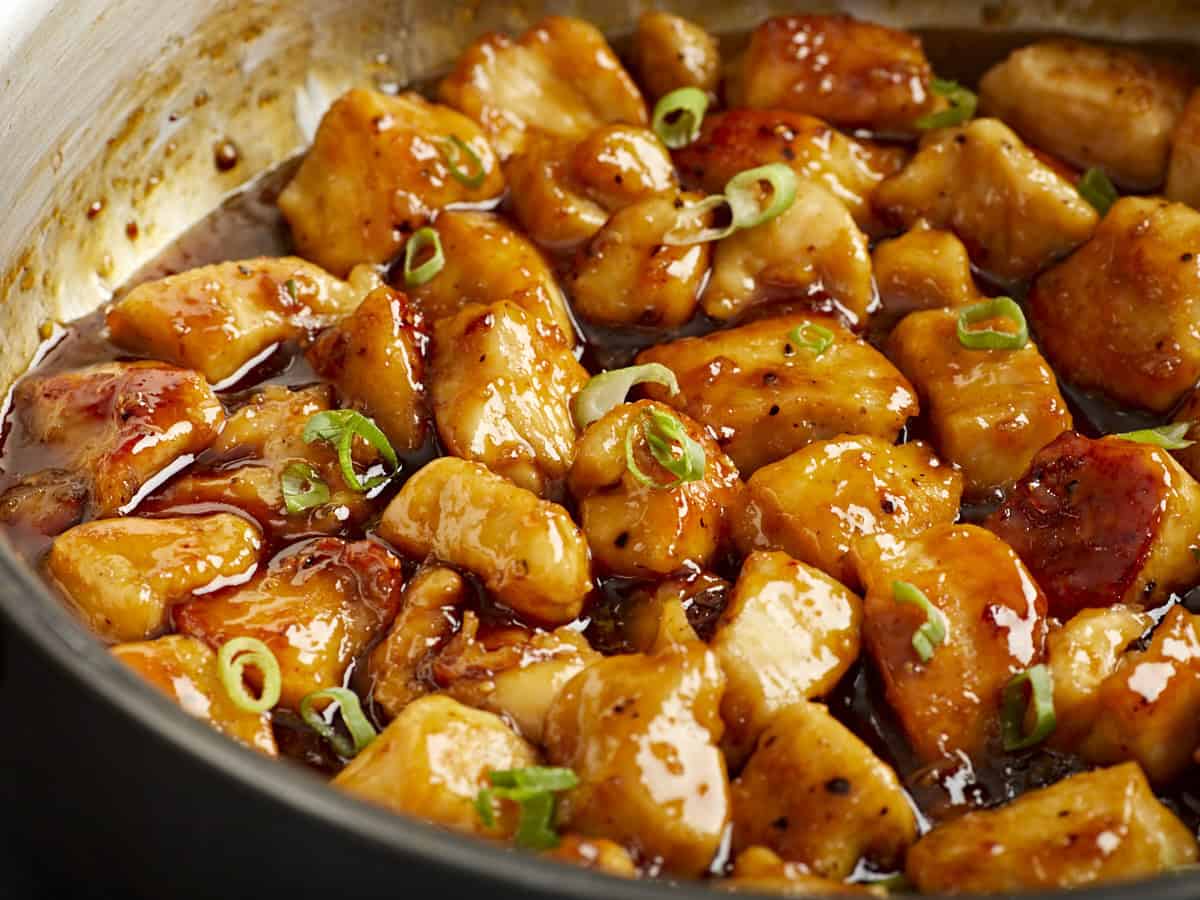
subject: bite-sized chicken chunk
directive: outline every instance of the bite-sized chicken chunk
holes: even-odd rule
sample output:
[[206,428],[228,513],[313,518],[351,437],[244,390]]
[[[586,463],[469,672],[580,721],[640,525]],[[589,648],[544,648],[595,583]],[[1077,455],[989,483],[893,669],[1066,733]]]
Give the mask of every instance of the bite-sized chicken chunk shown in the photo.
[[1043,162],[1005,125],[997,119],[977,119],[962,127],[937,130],[924,140],[918,153],[903,171],[883,182],[876,190],[872,202],[885,216],[910,229],[921,218],[935,228],[952,230],[963,242],[976,266],[1003,279],[1017,281],[1030,277],[1089,238],[1099,216],[1071,184]]
[[583,670],[559,693],[546,718],[545,749],[550,762],[573,769],[581,784],[561,798],[558,819],[565,828],[589,836],[607,838],[637,850],[646,862],[674,875],[693,878],[705,872],[717,851],[729,819],[729,788],[724,761],[716,745],[722,729],[718,708],[726,682],[713,653],[699,643],[649,656],[636,654],[608,657]]
[[638,873],[633,860],[626,849],[614,842],[601,838],[590,838],[575,834],[567,834],[561,838],[559,846],[544,855],[548,858],[619,877],[636,878]]
[[1071,40],[1050,39],[1019,48],[986,73],[980,83],[980,105],[986,114],[1004,120],[1030,143],[1081,168],[1101,167],[1119,186],[1145,191],[1161,185],[1166,174],[1171,136],[1185,106],[1193,81],[1182,69],[1134,51]]
[[517,486],[479,464],[446,456],[427,465],[410,478],[386,509],[378,534],[408,555],[421,559],[430,555],[475,573],[498,598],[522,616],[551,625],[568,623],[578,615],[591,585],[589,550],[583,534],[563,508]]
[[1200,487],[1164,449],[1111,436],[1097,441],[1068,431],[1035,456],[1025,477],[1017,483],[1002,506],[987,521],[987,526],[1017,551],[1049,599],[1051,613],[1062,620],[1085,608],[1100,608],[1122,603],[1153,609],[1175,590],[1190,588],[1200,577]]
[[515,40],[495,32],[482,37],[464,51],[450,75],[440,83],[439,99],[478,121],[503,160],[522,149],[531,132],[541,131],[560,137],[580,139],[604,124],[618,122],[644,126],[648,118],[645,104],[635,84],[598,29],[581,19],[550,15]]
[[1073,775],[1049,787],[1035,790],[999,808],[971,813],[937,827],[910,848],[905,873],[920,891],[932,893],[974,892],[996,894],[1066,888],[1146,877],[1197,861],[1197,841],[1188,828],[1155,797],[1136,763]]
[[879,243],[872,252],[872,262],[881,308],[872,318],[872,326],[886,331],[910,312],[938,308],[955,309],[984,299],[973,281],[968,253],[962,242],[949,231],[918,226],[898,237]]
[[271,561],[267,568],[242,587],[229,588],[178,607],[173,615],[178,632],[202,639],[215,648],[238,636],[260,639],[275,656],[281,671],[282,690],[280,706],[297,711],[302,698],[313,691],[342,685],[348,666],[392,620],[399,602],[402,577],[400,561],[380,545],[366,540],[350,543],[334,538],[320,538],[292,545]]
[[427,223],[437,210],[453,203],[480,203],[500,197],[505,191],[505,180],[493,149],[475,121],[458,112],[409,92],[394,97],[367,89],[352,89],[333,103],[322,119],[312,145],[291,182],[279,196],[278,205],[288,223],[298,253],[343,277],[358,263],[385,263],[397,256],[409,234]]
[[[579,442],[568,485],[577,502],[584,531],[596,562],[614,574],[634,576],[666,575],[686,567],[704,568],[717,554],[728,538],[728,510],[742,486],[735,465],[701,426],[665,404],[648,401],[619,405],[586,429]],[[668,416],[680,425],[684,434],[702,449],[705,465],[698,479],[682,482],[654,458],[646,435],[648,427],[661,440],[654,416]],[[628,464],[626,445],[631,429],[635,429],[630,445],[638,470],[651,484],[638,477]]]
[[0,522],[13,529],[45,536],[54,536],[82,521],[86,513],[89,495],[89,480],[85,472],[52,468],[38,471],[21,477],[0,495]]
[[732,786],[733,852],[759,845],[774,850],[783,860],[806,864],[815,875],[833,879],[846,879],[864,859],[885,870],[901,863],[906,850],[917,838],[917,820],[896,774],[821,704],[800,701],[779,712],[763,733],[751,758]]
[[785,862],[776,854],[765,847],[755,846],[742,851],[735,859],[731,876],[712,882],[713,888],[729,891],[808,898],[825,895],[861,895],[871,893],[867,887],[823,878],[812,874],[805,864]]
[[503,301],[486,307],[470,305],[452,318],[443,319],[436,325],[430,383],[438,434],[447,453],[483,463],[493,471],[540,495],[553,494],[569,469],[574,452],[576,431],[569,403],[590,377],[572,353],[572,344],[554,324],[529,313],[514,303]]
[[[931,310],[909,314],[891,333],[886,349],[889,357],[915,386],[935,445],[943,458],[961,468],[967,500],[987,499],[1023,476],[1035,454],[1072,425],[1072,419],[1053,372],[1030,339],[1019,349],[970,349],[962,344],[958,335],[958,313],[946,310]],[[1012,326],[992,321],[990,327],[1003,328]]]
[[311,263],[294,257],[259,258],[200,267],[137,286],[109,309],[105,320],[113,341],[122,348],[199,371],[213,384],[229,379],[278,342],[303,338],[352,311],[362,296],[350,283],[341,281]]
[[[659,362],[674,371],[681,391],[672,397],[656,385],[644,386],[651,397],[676,406],[697,421],[710,427],[743,476],[812,442],[844,434],[874,435],[893,442],[907,421],[918,412],[917,396],[904,378],[880,353],[832,320],[797,314],[762,320],[698,338],[687,338],[651,347],[638,355],[637,363]],[[821,336],[811,328],[816,325],[831,332],[832,343],[820,353],[811,348]],[[796,330],[805,343],[796,342]]]
[[333,785],[372,803],[458,831],[494,838],[510,838],[516,833],[519,811],[516,804],[505,799],[496,804],[494,827],[489,828],[481,821],[475,802],[480,790],[492,786],[488,774],[538,765],[538,751],[507,727],[498,715],[464,706],[448,697],[437,695],[415,700],[333,779]]
[[1171,148],[1164,196],[1171,200],[1185,203],[1195,209],[1200,208],[1200,89],[1192,92],[1171,138]]
[[[1046,598],[1015,553],[991,533],[971,525],[939,525],[908,541],[885,536],[861,540],[856,549],[859,575],[866,588],[863,639],[883,680],[886,696],[918,758],[932,763],[960,751],[976,757],[998,730],[1001,693],[1012,677],[1042,661],[1046,631]],[[904,582],[922,592],[945,628],[942,641],[928,641],[929,657],[924,660],[913,638],[931,615],[918,605],[897,600],[896,582]]]
[[178,635],[170,635],[150,641],[119,644],[112,648],[113,655],[174,701],[189,715],[209,723],[218,730],[245,745],[273,757],[278,755],[269,712],[249,712],[237,706],[230,697],[220,678],[216,652],[200,640]]
[[710,95],[715,94],[721,74],[721,59],[718,41],[700,26],[682,17],[665,12],[652,10],[642,14],[637,23],[633,45],[634,66],[651,99],[658,99],[674,90],[685,87],[695,87]]
[[786,707],[827,694],[859,656],[862,604],[859,597],[828,576],[780,552],[754,552],[746,558],[729,601],[718,622],[711,645],[727,678],[727,688],[720,708],[726,727],[724,750],[734,767],[747,756],[765,727]]
[[1030,295],[1030,317],[1046,355],[1063,378],[1079,388],[1100,390],[1117,402],[1161,413],[1167,412],[1200,378],[1200,265],[1200,213],[1182,204],[1153,199],[1123,198],[1113,206],[1093,236],[1078,252],[1037,279]]
[[734,538],[743,554],[755,549],[776,548],[822,570],[853,589],[860,586],[851,553],[860,537],[882,534],[910,538],[937,524],[950,523],[957,519],[963,479],[955,469],[941,462],[923,442],[913,442],[897,445],[886,439],[864,435],[817,441],[757,471],[747,483],[742,502],[734,517]]

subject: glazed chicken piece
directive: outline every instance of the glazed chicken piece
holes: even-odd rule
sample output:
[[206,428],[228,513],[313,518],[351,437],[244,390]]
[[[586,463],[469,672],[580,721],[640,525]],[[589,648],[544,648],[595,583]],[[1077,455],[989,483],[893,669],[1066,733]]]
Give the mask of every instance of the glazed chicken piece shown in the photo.
[[1092,237],[1076,254],[1038,278],[1030,294],[1030,318],[1047,356],[1061,376],[1079,388],[1100,390],[1117,402],[1165,414],[1200,378],[1200,334],[1195,325],[1200,313],[1200,212],[1178,203],[1131,197],[1116,202]]
[[[588,427],[580,439],[567,484],[578,505],[580,519],[595,561],[611,573],[630,576],[668,575],[684,568],[704,568],[726,544],[729,530],[727,512],[742,486],[735,465],[700,425],[663,403],[641,401],[617,406]],[[660,465],[651,453],[646,430],[653,417],[666,415],[679,424],[686,435],[703,449],[704,467],[699,479],[678,483],[678,477]],[[638,470],[652,482],[647,484],[629,468],[625,444],[631,429],[637,429],[630,442]]]
[[82,520],[86,514],[89,495],[88,479],[85,473],[51,467],[22,477],[0,495],[0,522],[11,528],[29,533],[46,536],[59,534]]
[[488,468],[537,494],[557,496],[574,454],[576,431],[569,403],[590,377],[572,353],[572,344],[554,324],[534,316],[512,302],[503,301],[486,307],[470,306],[437,324],[430,375],[431,393],[439,437],[446,452],[485,464]]
[[439,99],[478,121],[503,161],[523,149],[531,133],[538,131],[577,141],[608,122],[645,125],[649,117],[640,92],[598,29],[581,19],[550,15],[515,40],[496,32],[483,36],[461,54],[453,71],[440,85]]
[[322,119],[312,145],[291,182],[279,196],[278,205],[289,226],[297,252],[343,278],[356,263],[385,263],[397,256],[410,233],[428,223],[438,210],[453,203],[482,203],[499,198],[505,192],[506,182],[492,147],[475,121],[448,107],[428,101],[412,92],[391,96],[372,90],[352,89],[333,103]]
[[1049,787],[1034,790],[999,808],[973,812],[937,827],[910,848],[905,873],[920,891],[934,893],[1002,893],[1060,889],[1146,877],[1198,860],[1196,838],[1155,796],[1135,763],[1073,775]]
[[871,327],[885,333],[911,312],[932,309],[955,309],[984,300],[973,280],[968,253],[961,241],[950,231],[928,228],[919,223],[913,229],[898,237],[877,244],[872,252],[872,267],[877,286],[881,309],[872,317]]
[[[882,677],[888,701],[918,758],[929,764],[960,752],[977,758],[998,728],[1001,691],[1013,677],[1042,661],[1047,627],[1047,600],[1014,551],[986,530],[970,525],[938,525],[907,541],[885,536],[861,540],[855,550],[861,582],[866,586],[863,638],[868,651]],[[904,582],[920,590],[944,623],[944,640],[931,643],[929,658],[924,660],[913,639],[930,617],[920,606],[896,600],[895,583]]]
[[545,854],[546,858],[619,877],[636,878],[638,873],[635,865],[627,850],[616,843],[602,838],[585,837],[577,834],[567,834],[561,838],[559,846]]
[[[290,545],[251,581],[240,587],[226,589],[178,607],[173,614],[178,633],[198,637],[216,649],[235,637],[248,636],[264,642],[278,661],[282,677],[281,707],[297,711],[302,698],[316,690],[341,686],[348,666],[392,620],[399,602],[402,577],[400,561],[377,543],[366,541],[348,542],[335,538],[320,538]],[[254,669],[247,669],[247,677],[256,677]]]
[[694,87],[715,96],[721,72],[721,59],[718,41],[700,26],[680,16],[660,11],[646,11],[639,18],[633,40],[634,67],[650,98],[655,100],[679,88]]
[[527,619],[550,625],[566,624],[576,618],[592,585],[587,542],[564,508],[542,499],[476,463],[445,456],[428,464],[411,477],[386,509],[377,533],[404,553],[419,560],[431,555],[475,574],[499,600]]
[[202,266],[136,287],[110,308],[105,319],[113,342],[122,348],[199,371],[214,385],[231,379],[279,342],[304,338],[352,311],[363,295],[351,285],[296,257],[260,258]]
[[679,877],[697,877],[707,869],[718,848],[730,816],[729,790],[724,761],[716,745],[723,731],[718,709],[726,682],[714,654],[700,643],[652,655],[630,654],[604,658],[576,675],[556,697],[546,718],[545,747],[549,762],[575,770],[581,784],[561,798],[558,819],[565,828],[634,847],[645,861]]
[[846,883],[823,878],[812,874],[805,864],[785,862],[764,846],[753,846],[741,852],[735,859],[731,875],[711,883],[717,890],[808,898],[826,895],[868,895],[873,892],[866,886]]
[[1034,457],[1028,474],[1016,485],[1003,505],[988,519],[987,526],[1016,550],[1048,597],[1052,615],[1065,620],[1083,608],[1104,608],[1120,602],[1151,609],[1177,589],[1187,589],[1200,580],[1200,487],[1164,449],[1115,437],[1093,440],[1068,431]]
[[1171,138],[1171,147],[1164,195],[1171,200],[1185,203],[1195,209],[1200,208],[1200,89],[1192,92]]
[[276,757],[277,749],[269,712],[250,712],[242,709],[231,700],[219,676],[217,654],[207,645],[198,639],[177,635],[170,635],[150,641],[119,644],[111,649],[114,656],[179,705],[187,714],[206,722],[233,739],[268,756]]
[[1098,220],[1096,212],[1069,182],[1044,163],[1005,125],[997,119],[977,119],[962,127],[940,129],[928,135],[910,164],[901,172],[878,185],[872,200],[883,215],[909,229],[922,218],[935,228],[952,230],[964,243],[975,265],[1001,279],[1017,281],[1030,277],[1089,238]]
[[[666,390],[654,385],[645,386],[649,396],[675,406],[714,431],[721,446],[744,476],[815,441],[843,434],[873,435],[893,442],[910,416],[918,414],[917,398],[908,382],[881,354],[831,319],[796,314],[762,320],[698,338],[687,338],[651,347],[638,355],[637,363],[661,362],[676,374],[681,393],[668,397]],[[833,341],[822,353],[815,352],[812,324],[830,331]],[[796,331],[805,342],[796,341]]]
[[986,72],[979,86],[981,107],[986,114],[1004,120],[1028,142],[1083,169],[1099,167],[1119,185],[1132,190],[1150,190],[1162,184],[1166,174],[1171,136],[1184,109],[1193,81],[1182,69],[1127,49],[1117,49],[1075,40],[1051,39],[1020,48]]

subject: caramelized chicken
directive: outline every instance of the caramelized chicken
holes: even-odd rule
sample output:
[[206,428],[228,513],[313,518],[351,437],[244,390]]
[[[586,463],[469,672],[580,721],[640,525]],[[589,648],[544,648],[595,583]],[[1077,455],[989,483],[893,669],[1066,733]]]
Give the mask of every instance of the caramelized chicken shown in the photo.
[[618,844],[606,839],[585,837],[577,834],[568,834],[563,837],[557,847],[546,854],[547,858],[620,877],[637,878],[637,870],[633,861],[628,852]]
[[1195,209],[1200,208],[1200,89],[1192,92],[1171,138],[1171,147],[1164,194],[1168,199],[1186,204]]
[[761,846],[753,846],[741,852],[736,858],[731,875],[714,883],[715,888],[729,891],[808,898],[826,895],[860,895],[872,893],[867,887],[826,879],[812,874],[806,864],[785,862],[769,849]]
[[679,88],[694,87],[714,96],[720,79],[721,65],[718,41],[700,26],[682,17],[661,11],[646,11],[639,18],[634,36],[633,54],[636,70],[651,99],[657,99]]
[[59,534],[82,520],[87,512],[89,493],[89,480],[85,472],[52,468],[38,471],[22,477],[0,494],[0,522],[16,531],[46,536]]
[[872,327],[887,331],[910,312],[932,309],[954,309],[983,300],[973,280],[968,253],[962,242],[949,231],[918,226],[898,237],[879,243],[872,252],[872,265],[881,307],[871,320]]

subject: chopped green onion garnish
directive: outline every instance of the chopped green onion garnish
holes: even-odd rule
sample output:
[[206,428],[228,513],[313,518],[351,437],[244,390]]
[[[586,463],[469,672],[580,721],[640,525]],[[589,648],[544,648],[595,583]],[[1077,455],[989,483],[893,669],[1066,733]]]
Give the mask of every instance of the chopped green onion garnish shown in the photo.
[[559,839],[553,825],[556,803],[555,793],[574,789],[578,784],[578,778],[569,768],[534,767],[492,772],[488,775],[493,786],[480,790],[476,797],[475,805],[481,821],[488,829],[495,826],[494,800],[507,799],[519,804],[520,813],[516,842],[518,846],[528,849],[543,850],[552,849],[558,845]]
[[[1053,686],[1049,671],[1044,664],[1038,664],[1012,678],[1004,688],[1001,718],[1002,741],[1005,751],[1023,750],[1040,743],[1052,733],[1056,725],[1056,718],[1053,699]],[[1025,684],[1029,685],[1035,720],[1034,726],[1028,735],[1024,735],[1024,725],[1027,713]]]
[[[707,197],[698,203],[686,205],[678,212],[675,224],[664,236],[662,240],[665,245],[682,246],[715,241],[719,240],[733,233],[737,228],[733,221],[732,208],[727,198],[721,193]],[[723,207],[729,209],[729,224],[721,227],[705,226],[705,217],[712,211]]]
[[928,130],[957,126],[973,118],[978,108],[978,98],[976,94],[953,80],[934,79],[931,86],[933,92],[947,99],[950,104],[949,108],[923,116],[917,120],[916,125],[919,129]]
[[[337,687],[319,690],[306,695],[301,701],[300,714],[306,724],[332,744],[341,757],[349,758],[355,756],[365,748],[378,734],[363,712],[358,696],[352,690]],[[320,700],[328,700],[338,704],[343,721],[350,735],[350,741],[340,734],[336,730],[314,706]]]
[[1193,424],[1189,422],[1183,422],[1175,424],[1161,426],[1156,428],[1139,430],[1116,435],[1116,437],[1133,442],[1153,445],[1168,450],[1178,450],[1187,448],[1194,445],[1195,441],[1186,439],[1185,436]]
[[[438,274],[444,266],[445,260],[439,234],[434,228],[426,226],[419,229],[411,235],[405,247],[403,275],[406,286],[411,288],[425,284]],[[425,262],[413,267],[417,257],[427,249],[433,250],[430,256]]]
[[944,619],[940,611],[936,609],[921,590],[909,583],[901,581],[892,581],[893,599],[897,603],[917,606],[926,613],[926,621],[914,633],[911,642],[914,649],[921,661],[927,663],[933,656],[935,647],[945,641],[946,631]]
[[306,462],[297,461],[287,464],[281,475],[281,488],[286,510],[290,514],[295,514],[327,503],[330,498],[329,488],[312,465]]
[[577,426],[581,431],[624,401],[630,389],[639,383],[655,383],[666,387],[672,396],[679,393],[677,380],[672,370],[662,364],[650,363],[604,372],[592,377],[572,400],[571,409]]
[[299,291],[297,283],[294,279],[288,279],[284,285],[284,291],[294,300],[299,298]]
[[[477,153],[465,142],[456,135],[452,135],[438,144],[439,151],[447,168],[452,176],[465,186],[471,189],[477,189],[483,184],[486,174],[483,162]],[[464,158],[469,161],[474,174],[469,173],[460,168],[459,164]]]
[[[794,203],[799,179],[791,168],[781,163],[773,163],[741,172],[729,180],[724,192],[732,212],[734,228],[741,230],[758,226],[780,215]],[[761,186],[764,182],[769,188],[769,201],[764,207]]]
[[[669,489],[703,478],[706,464],[705,452],[702,446],[687,434],[681,422],[673,416],[651,407],[639,421],[632,424],[626,432],[625,449],[627,468],[638,481],[655,489]],[[657,482],[643,471],[637,463],[634,451],[634,437],[639,425],[652,455],[657,463],[676,477],[674,482]]]
[[[398,468],[398,459],[387,438],[374,422],[357,411],[345,409],[326,411],[313,415],[306,424],[303,434],[304,441],[311,444],[316,441],[323,441],[335,447],[343,477],[348,487],[355,491],[366,492],[388,481]],[[382,456],[389,469],[388,473],[370,478],[365,483],[360,481],[354,467],[352,452],[354,437],[362,437]]]
[[[1029,335],[1027,323],[1021,308],[1009,297],[998,297],[962,308],[959,314],[957,324],[957,336],[963,347],[976,350],[1019,349],[1026,345]],[[970,325],[996,317],[1008,318],[1017,325],[1017,330],[1013,332],[995,330],[990,328],[971,330]]]
[[792,330],[789,334],[790,340],[801,348],[813,352],[815,356],[821,356],[834,342],[834,333],[829,328],[809,322]]
[[669,149],[679,149],[690,144],[698,137],[703,119],[709,103],[708,96],[697,87],[683,87],[664,95],[656,104],[653,112],[652,125],[654,131]]
[[[253,713],[259,713],[272,709],[278,702],[281,694],[282,682],[280,667],[276,659],[266,644],[255,638],[243,636],[231,639],[222,645],[218,653],[218,671],[219,677],[231,701],[240,709]],[[255,666],[262,675],[262,685],[259,697],[255,698],[246,688],[243,673],[248,666]]]
[[1101,217],[1105,216],[1119,198],[1119,194],[1114,186],[1103,170],[1096,168],[1091,168],[1084,173],[1077,185],[1077,189],[1080,194],[1088,203],[1094,207]]

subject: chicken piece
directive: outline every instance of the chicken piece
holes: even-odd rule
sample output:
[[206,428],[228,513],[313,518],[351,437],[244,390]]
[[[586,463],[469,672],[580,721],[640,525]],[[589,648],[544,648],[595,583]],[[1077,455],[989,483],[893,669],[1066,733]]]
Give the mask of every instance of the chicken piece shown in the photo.
[[1047,39],[1018,49],[984,75],[979,86],[981,107],[986,114],[1005,121],[1029,142],[1083,169],[1100,167],[1118,184],[1133,190],[1150,190],[1162,184],[1166,174],[1171,136],[1181,116],[1194,80],[1180,68],[1134,51],[1065,39]]
[[1185,439],[1193,442],[1191,446],[1179,450],[1173,451],[1173,455],[1193,478],[1200,480],[1200,390],[1193,390],[1177,410],[1172,420],[1174,424],[1187,423],[1189,427],[1184,435]]
[[176,703],[188,714],[207,723],[233,739],[268,756],[275,757],[278,751],[271,725],[271,717],[268,711],[256,713],[243,710],[231,700],[220,678],[216,653],[200,640],[178,635],[170,635],[150,641],[118,644],[111,649],[112,654]]
[[1121,881],[1147,877],[1197,860],[1197,842],[1189,829],[1154,796],[1140,769],[1134,763],[1073,775],[1051,786],[1032,791],[1001,807],[967,814],[935,828],[909,850],[905,873],[921,892],[998,894],[1070,888],[1088,884]]
[[952,230],[966,246],[973,262],[987,273],[1012,282],[1027,279],[1090,238],[1099,216],[1071,184],[1038,158],[1006,125],[995,119],[977,119],[962,127],[941,129],[930,134],[905,170],[881,183],[873,195],[874,206],[887,217],[909,229],[922,218],[935,228]]
[[109,308],[106,322],[112,341],[122,348],[199,371],[213,384],[233,380],[278,343],[306,337],[352,311],[362,297],[353,287],[312,264],[296,257],[260,258],[209,265],[139,285]]
[[[1014,551],[988,531],[972,525],[938,525],[907,541],[886,536],[860,540],[855,550],[859,575],[866,588],[863,636],[865,645],[882,677],[887,698],[919,760],[930,764],[960,751],[977,758],[998,726],[1001,692],[1012,677],[1042,661],[1047,627],[1047,600]],[[939,613],[945,627],[945,640],[934,645],[929,661],[922,661],[912,640],[928,617],[922,608],[895,600],[894,585],[898,581],[917,587]]]
[[914,537],[934,525],[954,522],[958,516],[963,480],[955,469],[940,462],[927,446],[919,441],[896,445],[884,439],[864,435],[817,441],[759,470],[748,480],[742,503],[735,513],[733,532],[738,548],[744,554],[756,549],[781,549],[852,588],[860,587],[851,552],[856,542],[864,536],[888,534],[903,538]]
[[1068,431],[1035,456],[1026,476],[1015,486],[1002,506],[988,518],[986,525],[1017,551],[1049,598],[1051,614],[1064,621],[1083,608],[1103,608],[1120,602],[1149,609],[1161,604],[1173,590],[1190,588],[1200,577],[1200,487],[1164,449],[1111,437],[1096,441]]
[[930,425],[933,442],[944,459],[962,469],[965,497],[971,502],[995,497],[1024,474],[1034,456],[1057,436],[1072,428],[1072,417],[1058,388],[1056,377],[1031,340],[1019,349],[969,349],[960,342],[957,331],[959,314],[949,310],[931,310],[909,314],[890,335],[886,353],[918,390],[922,409]]
[[451,457],[443,457],[428,464],[411,477],[386,509],[377,533],[404,553],[419,559],[430,555],[476,574],[490,591],[521,616],[550,625],[566,624],[578,616],[591,585],[589,551],[583,534],[563,508],[517,486],[479,464]]
[[590,838],[575,834],[569,834],[562,837],[558,847],[546,853],[545,857],[618,877],[636,878],[638,873],[632,858],[624,848],[614,842],[604,839]]
[[607,657],[583,670],[558,694],[546,718],[545,749],[551,763],[572,768],[580,779],[579,787],[561,797],[558,820],[565,828],[588,836],[606,838],[635,849],[645,862],[677,877],[697,877],[706,870],[717,851],[729,818],[729,789],[724,761],[716,745],[722,729],[718,708],[726,682],[714,655],[699,643],[650,656],[635,654]]
[[960,240],[948,231],[917,226],[899,237],[879,243],[872,252],[872,265],[882,308],[872,318],[872,327],[886,332],[910,312],[931,309],[955,309],[984,300],[973,280],[967,250]]
[[518,806],[510,800],[499,800],[495,827],[489,828],[481,821],[475,803],[479,791],[490,786],[489,773],[538,765],[537,750],[509,729],[496,714],[469,708],[445,696],[433,695],[412,702],[331,781],[334,786],[380,806],[461,832],[502,839],[510,838],[517,832]]
[[146,486],[179,467],[213,442],[224,423],[223,408],[207,383],[198,373],[148,361],[103,363],[82,369],[26,378],[15,388],[14,405],[31,440],[43,445],[51,459],[84,476],[89,488],[88,512],[95,519],[127,513]]
[[720,711],[726,726],[724,749],[731,766],[736,769],[750,753],[762,732],[785,707],[828,694],[859,656],[863,606],[859,597],[825,574],[779,552],[753,552],[746,558],[728,603],[719,620],[711,645],[728,680]]
[[0,497],[0,522],[12,529],[43,536],[57,535],[83,520],[87,510],[89,491],[88,479],[85,473],[53,468],[38,471],[22,477],[6,489]]
[[[692,418],[714,430],[720,444],[744,476],[815,441],[843,434],[874,435],[893,442],[909,418],[918,412],[917,397],[904,377],[880,353],[831,319],[789,314],[694,338],[687,338],[651,347],[638,355],[637,363],[663,363],[677,375],[681,393],[668,397],[666,390],[653,385],[644,386],[648,395],[683,410]],[[811,323],[831,331],[833,343],[820,354],[795,341],[793,333]]]
[[178,607],[173,614],[178,632],[200,638],[215,648],[238,636],[253,637],[265,643],[278,661],[282,677],[281,707],[296,711],[303,697],[316,690],[342,685],[348,666],[392,620],[399,602],[402,577],[400,561],[377,543],[364,540],[350,543],[336,538],[320,538],[292,545],[273,559],[268,567],[244,586],[224,590]]
[[1165,195],[1168,199],[1186,204],[1195,209],[1200,209],[1200,89],[1192,92],[1171,138],[1171,147],[1165,189]]
[[1114,204],[1091,240],[1064,262],[1042,275],[1034,285],[1029,298],[1030,316],[1046,355],[1063,378],[1082,389],[1098,389],[1119,403],[1162,413],[1169,411],[1200,378],[1200,333],[1195,324],[1200,315],[1200,262],[1195,255],[1200,244],[1200,213],[1184,205],[1146,198],[1125,198]]
[[440,83],[439,98],[478,122],[503,160],[522,150],[531,133],[539,131],[570,139],[581,139],[601,125],[618,122],[644,126],[649,116],[637,87],[598,29],[581,19],[550,15],[515,40],[495,32],[482,37],[464,51],[452,72]]
[[[662,403],[643,401],[617,406],[587,428],[580,440],[567,485],[577,502],[582,525],[595,561],[613,574],[632,576],[667,575],[686,567],[702,568],[713,560],[727,540],[728,528],[726,513],[741,488],[736,467],[701,426]],[[660,465],[651,454],[644,429],[651,415],[666,415],[679,422],[685,434],[702,448],[705,463],[701,478],[677,484],[678,477]],[[627,465],[626,438],[631,429],[638,429],[631,444],[637,466],[653,483],[644,483]]]
[[447,453],[486,464],[492,471],[539,495],[555,495],[572,462],[576,433],[569,402],[590,377],[572,353],[572,344],[555,325],[523,310],[512,302],[502,301],[486,307],[470,306],[437,324],[430,375],[433,408],[442,445]]
[[823,878],[812,874],[806,865],[782,861],[773,851],[761,846],[755,846],[742,851],[735,859],[731,876],[712,882],[714,888],[727,891],[808,898],[825,895],[860,895],[872,893],[867,887]]
[[676,89],[694,86],[711,96],[715,95],[721,72],[721,59],[718,41],[700,26],[683,17],[660,11],[643,12],[639,18],[633,40],[634,67],[650,98],[656,100]]
[[410,92],[395,96],[361,88],[350,90],[333,103],[323,117],[311,147],[295,175],[278,199],[278,207],[288,222],[297,252],[337,275],[345,276],[356,263],[386,263],[398,255],[408,235],[428,222],[438,210],[453,203],[481,203],[499,198],[505,191],[505,179],[494,151],[478,125],[465,115]]

